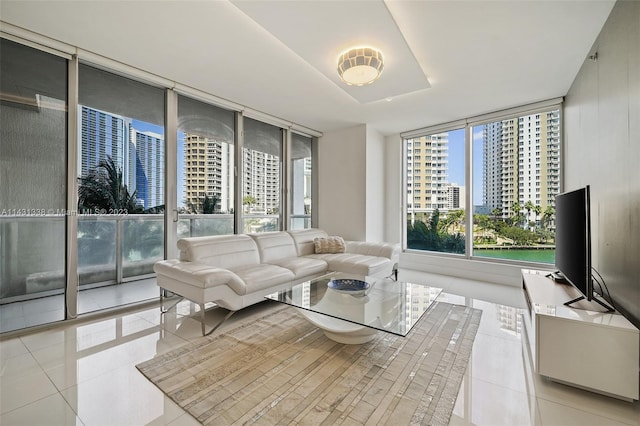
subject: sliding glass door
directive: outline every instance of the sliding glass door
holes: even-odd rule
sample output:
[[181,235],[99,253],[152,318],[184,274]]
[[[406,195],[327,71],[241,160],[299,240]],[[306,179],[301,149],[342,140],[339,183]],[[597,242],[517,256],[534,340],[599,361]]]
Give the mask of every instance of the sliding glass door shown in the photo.
[[5,39],[0,39],[0,84],[0,219],[0,332],[4,332],[65,319],[65,248],[67,129],[67,60]]
[[243,178],[242,184],[243,224],[243,233],[263,232],[280,230],[281,225],[281,193],[282,189],[281,180],[283,142],[283,129],[272,125],[249,118],[244,118],[244,142],[242,154]]
[[[78,271],[81,290],[132,281],[153,273],[153,264],[164,257],[164,149],[164,90],[86,65],[80,65],[79,72],[78,138],[78,171],[79,175],[78,202]],[[135,290],[133,286],[125,291],[98,291],[81,294],[79,313],[87,312],[155,297],[158,289],[151,283]]]
[[178,96],[177,173],[177,200],[179,216],[178,237],[230,234],[234,233],[235,178],[235,141],[234,137],[235,113],[230,111],[197,101],[184,96]]
[[146,83],[145,73],[131,69],[136,78],[108,71],[108,66],[93,66],[78,57],[48,50],[44,51],[2,38],[0,44],[0,265],[0,333],[49,322],[73,318],[80,314],[155,298],[159,294],[152,266],[160,259],[177,256],[176,240],[183,237],[307,228],[311,226],[313,154],[313,138],[292,131],[289,123],[275,125],[244,116],[243,112],[218,107],[215,98],[208,104],[206,95],[191,97],[178,94],[178,90]]

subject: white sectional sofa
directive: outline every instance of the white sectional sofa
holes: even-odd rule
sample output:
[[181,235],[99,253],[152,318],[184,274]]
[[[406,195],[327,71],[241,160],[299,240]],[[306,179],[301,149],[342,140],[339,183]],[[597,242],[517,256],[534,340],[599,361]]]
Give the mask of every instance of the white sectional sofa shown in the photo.
[[372,276],[390,276],[397,266],[400,248],[397,244],[345,241],[343,251],[337,253],[317,252],[316,247],[331,239],[324,230],[307,229],[293,231],[183,238],[177,242],[181,258],[159,261],[153,266],[157,276],[157,284],[161,289],[161,295],[169,291],[199,304],[201,309],[203,334],[211,333],[215,328],[205,333],[204,316],[204,303],[213,302],[230,311],[226,318],[238,310],[264,300],[264,296],[333,271]]

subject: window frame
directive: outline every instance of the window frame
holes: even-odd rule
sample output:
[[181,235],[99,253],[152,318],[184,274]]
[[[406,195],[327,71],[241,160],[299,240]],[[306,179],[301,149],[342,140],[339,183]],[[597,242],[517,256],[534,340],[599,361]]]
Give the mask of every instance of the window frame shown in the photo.
[[[177,194],[173,194],[171,188],[177,185],[177,161],[178,95],[234,112],[237,158],[234,158],[236,191],[240,190],[239,178],[242,165],[241,157],[243,120],[244,116],[282,128],[282,152],[280,172],[280,201],[279,230],[289,229],[289,203],[290,189],[288,185],[290,156],[288,145],[292,132],[311,138],[312,144],[311,158],[312,166],[312,195],[317,204],[318,138],[322,136],[321,132],[279,118],[227,100],[125,64],[31,32],[9,25],[0,32],[0,38],[65,60],[67,65],[66,82],[66,139],[66,193],[64,201],[65,211],[70,213],[65,216],[65,260],[64,264],[65,278],[65,309],[64,320],[74,319],[78,313],[78,220],[77,212],[78,200],[78,175],[79,139],[77,131],[79,119],[78,109],[81,85],[79,81],[80,68],[89,67],[138,83],[160,89],[163,93],[164,110],[161,114],[164,121],[164,189],[163,193],[165,205],[164,220],[164,258],[177,257]],[[236,197],[234,221],[234,233],[240,233],[242,228],[237,225],[242,219],[241,197]],[[311,211],[311,226],[317,226],[317,208]],[[117,278],[118,283],[129,280]],[[19,35],[10,35],[9,30]]]
[[[555,110],[559,111],[560,130],[558,135],[560,151],[559,176],[559,193],[564,191],[564,158],[563,117],[563,98],[553,98],[548,100],[470,117],[459,120],[421,128],[400,133],[402,141],[401,171],[402,175],[400,192],[403,196],[401,203],[402,210],[401,217],[401,238],[402,250],[408,253],[481,262],[498,263],[526,268],[539,269],[548,269],[554,265],[546,263],[474,256],[473,251],[473,217],[474,213],[473,194],[473,128],[497,121],[515,118],[522,116],[540,114]],[[465,254],[460,254],[412,249],[407,248],[408,187],[408,156],[409,152],[407,140],[421,136],[453,131],[461,128],[465,129],[465,206],[471,206],[465,209],[464,227],[472,231],[465,234]],[[515,126],[522,126],[524,123],[515,123]]]

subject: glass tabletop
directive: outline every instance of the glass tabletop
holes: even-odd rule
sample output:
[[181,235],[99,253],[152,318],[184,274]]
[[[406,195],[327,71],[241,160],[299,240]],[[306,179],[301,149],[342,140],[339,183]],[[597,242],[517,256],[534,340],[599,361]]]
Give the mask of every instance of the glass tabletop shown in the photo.
[[340,273],[333,273],[319,278],[301,283],[290,288],[266,296],[266,298],[302,309],[397,335],[405,336],[430,307],[441,292],[441,288],[432,287],[420,284],[396,281],[390,279]]

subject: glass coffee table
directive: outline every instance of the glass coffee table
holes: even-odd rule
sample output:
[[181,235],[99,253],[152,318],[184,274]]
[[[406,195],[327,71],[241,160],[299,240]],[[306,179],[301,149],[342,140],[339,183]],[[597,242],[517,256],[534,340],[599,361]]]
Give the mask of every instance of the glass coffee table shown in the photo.
[[405,336],[431,306],[443,289],[418,284],[396,281],[386,278],[377,278],[351,274],[333,273],[295,285],[291,288],[268,295],[267,299],[294,306],[309,321],[323,330],[327,337],[337,342],[349,344],[360,344],[372,340],[379,331]]

